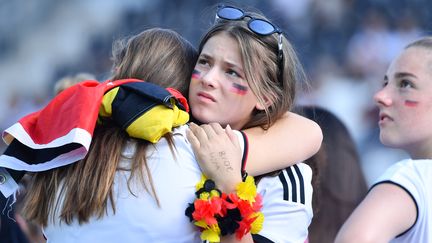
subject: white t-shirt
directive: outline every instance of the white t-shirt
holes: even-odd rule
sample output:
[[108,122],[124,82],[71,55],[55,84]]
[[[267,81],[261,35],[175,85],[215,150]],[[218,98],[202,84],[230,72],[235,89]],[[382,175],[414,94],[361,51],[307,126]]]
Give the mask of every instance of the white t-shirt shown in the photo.
[[[132,185],[132,191],[136,196],[130,193],[127,186],[127,181],[131,172],[119,170],[116,174],[114,185],[114,189],[116,212],[113,213],[110,205],[107,206],[109,213],[100,219],[92,217],[89,222],[81,225],[75,220],[70,226],[63,222],[59,224],[58,217],[55,222],[50,221],[44,231],[49,243],[106,242],[122,242],[126,243],[141,242],[200,242],[199,233],[184,214],[187,205],[194,200],[195,185],[200,179],[201,172],[191,148],[186,138],[185,133],[187,125],[174,130],[174,143],[176,147],[175,160],[165,139],[161,139],[154,147],[148,146],[147,163],[150,170],[156,192],[160,203],[160,208],[153,197],[144,190],[138,179]],[[131,158],[134,153],[135,147],[131,142],[124,151],[123,156]],[[125,158],[120,161],[122,167],[130,167],[130,159]]]
[[391,241],[392,243],[417,242],[432,242],[432,160],[417,160],[407,159],[399,162],[389,168],[377,181],[374,185],[381,183],[392,183],[404,189],[412,198],[416,204],[417,212],[417,217],[413,226],[405,232]]
[[[152,148],[148,148],[148,158],[147,162],[150,169],[155,189],[161,206],[158,207],[154,198],[144,191],[139,183],[131,188],[136,196],[130,194],[127,187],[128,171],[118,171],[116,175],[114,189],[116,208],[116,214],[113,213],[109,204],[109,214],[100,219],[92,217],[88,223],[80,225],[75,221],[70,225],[58,222],[58,217],[55,222],[50,221],[44,231],[49,243],[104,242],[200,242],[200,233],[185,215],[185,209],[195,198],[195,184],[200,181],[201,172],[191,147],[185,136],[186,125],[174,130],[174,142],[177,152],[175,161],[165,139],[163,139]],[[263,178],[258,185],[258,191],[263,197],[264,226],[257,239],[267,239],[276,242],[299,242],[303,243],[307,236],[307,230],[312,218],[312,202],[311,169],[303,163],[285,169],[279,176]],[[124,151],[124,156],[131,157],[134,152],[134,147],[131,143]],[[241,132],[236,132],[243,150],[244,142]],[[121,166],[127,166],[131,160],[125,159],[121,161]]]
[[277,176],[272,177],[270,176],[262,178],[259,182],[257,189],[259,193],[263,196],[263,206],[262,211],[264,215],[264,222],[263,227],[259,234],[253,236],[256,242],[299,243],[304,243],[308,234],[308,228],[311,222],[313,216],[312,205],[312,195],[313,191],[311,182],[312,178],[312,171],[310,167],[304,163],[300,163],[289,167],[284,170]]

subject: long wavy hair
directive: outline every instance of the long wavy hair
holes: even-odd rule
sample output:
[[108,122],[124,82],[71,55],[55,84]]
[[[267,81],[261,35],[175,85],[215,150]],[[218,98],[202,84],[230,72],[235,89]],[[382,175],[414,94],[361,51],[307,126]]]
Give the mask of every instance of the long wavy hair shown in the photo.
[[[88,155],[82,160],[69,165],[47,171],[32,174],[31,183],[26,195],[22,213],[24,217],[46,227],[50,216],[55,217],[55,212],[59,212],[60,220],[68,224],[77,219],[80,224],[87,222],[92,215],[101,218],[108,212],[108,204],[111,208],[115,214],[116,209],[113,191],[113,186],[115,175],[118,170],[130,170],[130,176],[128,180],[129,191],[134,194],[129,183],[135,178],[139,179],[146,191],[152,195],[159,204],[153,185],[150,171],[147,165],[146,154],[147,148],[152,145],[146,141],[130,138],[125,131],[115,125],[110,120],[106,120],[96,126]],[[176,88],[186,94],[190,77],[198,54],[191,44],[174,31],[154,28],[142,32],[125,40],[115,42],[113,49],[113,59],[114,63],[112,80],[127,78],[137,78],[163,86]],[[122,158],[122,152],[124,148],[131,140],[135,146],[135,153],[130,160],[130,168],[120,168],[119,163]],[[168,141],[174,157],[174,146],[171,133],[164,136]]]

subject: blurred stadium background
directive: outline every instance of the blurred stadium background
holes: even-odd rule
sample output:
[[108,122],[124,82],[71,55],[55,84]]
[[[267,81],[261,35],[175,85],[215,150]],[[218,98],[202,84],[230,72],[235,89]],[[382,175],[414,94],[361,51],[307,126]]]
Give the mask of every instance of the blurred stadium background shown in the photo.
[[[249,0],[236,3],[257,7],[283,29],[294,44],[306,68],[310,81],[309,91],[298,96],[298,104],[315,104],[331,110],[346,123],[358,146],[365,175],[369,185],[388,165],[407,156],[400,151],[384,148],[378,141],[377,114],[371,97],[379,84],[390,61],[406,43],[422,35],[430,34],[432,1],[428,0],[271,0],[265,1]],[[16,0],[12,1],[0,0],[0,129],[5,129],[20,117],[41,107],[53,96],[53,85],[60,78],[82,72],[93,73],[100,81],[108,78],[111,65],[110,56],[112,40],[137,33],[149,27],[173,28],[197,46],[201,34],[214,19],[213,6],[220,1],[186,0],[179,1],[169,0],[152,1],[148,0],[40,0],[36,1]],[[5,149],[2,143],[0,151]]]

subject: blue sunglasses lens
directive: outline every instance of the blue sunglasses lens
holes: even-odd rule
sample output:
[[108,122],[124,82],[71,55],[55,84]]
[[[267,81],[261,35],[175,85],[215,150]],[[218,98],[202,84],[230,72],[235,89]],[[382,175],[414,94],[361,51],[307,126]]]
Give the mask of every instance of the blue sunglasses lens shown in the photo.
[[259,19],[255,19],[249,22],[249,28],[258,34],[263,35],[269,35],[275,32],[275,30],[276,30],[274,26],[267,22]]
[[241,10],[235,8],[229,7],[226,7],[219,9],[217,13],[218,17],[225,19],[232,20],[237,20],[243,18],[244,14]]

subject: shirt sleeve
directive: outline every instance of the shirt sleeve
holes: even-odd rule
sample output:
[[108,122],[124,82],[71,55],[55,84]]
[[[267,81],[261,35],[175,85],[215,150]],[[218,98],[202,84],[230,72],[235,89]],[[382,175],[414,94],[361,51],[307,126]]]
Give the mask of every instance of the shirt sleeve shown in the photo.
[[416,173],[411,160],[404,160],[397,163],[387,169],[383,175],[381,175],[371,188],[378,184],[384,183],[388,182],[397,185],[411,194],[414,199],[419,199],[419,193],[417,189],[417,185],[418,183],[416,179],[419,176],[415,176]]
[[[421,180],[421,175],[411,159],[407,159],[399,162],[393,165],[384,172],[371,187],[371,189],[379,184],[388,183],[395,185],[399,187],[405,191],[412,199],[416,207],[417,214],[415,222],[417,222],[419,217],[419,208],[420,210],[423,202],[422,197],[423,193],[421,191],[423,187]],[[417,223],[414,223],[411,227],[401,234],[399,236],[403,235],[411,229]]]
[[303,243],[306,239],[308,234],[308,228],[311,222],[313,216],[312,207],[312,186],[311,182],[312,176],[312,172],[309,166],[303,163],[299,163],[282,170],[278,176],[270,176],[262,178],[258,185],[258,191],[263,197],[263,206],[262,211],[264,215],[264,222],[262,230],[258,234],[253,236],[255,242],[276,242],[280,243],[287,242]]

